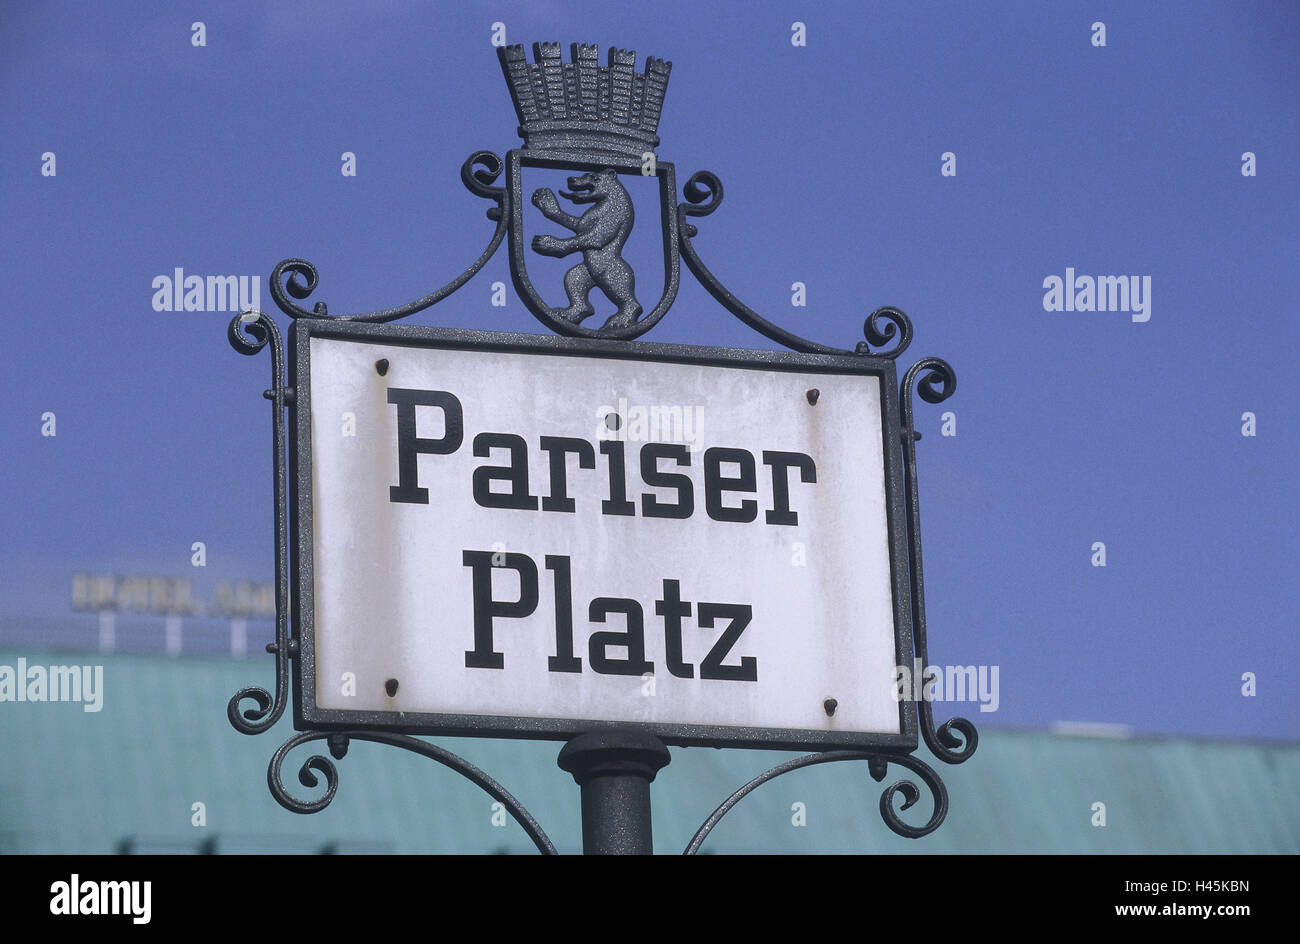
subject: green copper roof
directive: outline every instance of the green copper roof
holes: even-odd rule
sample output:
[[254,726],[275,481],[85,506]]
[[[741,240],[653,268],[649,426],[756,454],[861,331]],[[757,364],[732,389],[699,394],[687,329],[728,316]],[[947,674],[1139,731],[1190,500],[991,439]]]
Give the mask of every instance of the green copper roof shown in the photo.
[[[293,733],[288,719],[261,737],[238,734],[226,720],[226,703],[235,690],[251,684],[271,685],[268,661],[0,651],[0,665],[92,663],[104,666],[103,710],[89,713],[76,703],[0,703],[0,851],[54,853],[198,851],[205,842],[216,852],[378,852],[425,853],[532,852],[534,847],[516,824],[495,825],[491,798],[450,770],[399,749],[356,741],[338,766],[340,782],[336,800],[320,814],[298,815],[283,810],[268,793],[265,768],[274,750]],[[995,729],[979,713],[980,747],[969,763],[953,768],[918,754],[938,770],[950,793],[947,822],[924,840],[906,840],[888,831],[877,809],[882,786],[870,779],[864,762],[821,765],[778,777],[744,800],[719,825],[703,850],[721,853],[1018,853],[1300,853],[1300,744],[1159,738],[1103,739]],[[673,747],[673,759],[652,786],[655,844],[658,852],[679,852],[715,806],[747,779],[795,754]],[[579,791],[572,778],[555,767],[560,743],[472,739],[437,739],[496,778],[531,810],[563,853],[580,851]],[[284,780],[304,798],[321,793],[298,785],[296,767],[312,753],[326,753],[316,741],[290,756]],[[917,824],[929,817],[928,794],[904,816]],[[206,826],[192,826],[194,803],[205,804]],[[1094,826],[1094,803],[1105,803],[1105,826]],[[894,765],[886,784],[907,773]]]

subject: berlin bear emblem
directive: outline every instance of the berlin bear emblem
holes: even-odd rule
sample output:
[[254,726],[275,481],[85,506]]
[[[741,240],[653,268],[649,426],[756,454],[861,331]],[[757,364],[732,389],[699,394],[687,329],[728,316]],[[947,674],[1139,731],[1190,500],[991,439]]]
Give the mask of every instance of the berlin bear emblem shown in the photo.
[[[524,146],[506,152],[506,181],[499,214],[489,209],[488,216],[506,225],[511,277],[521,302],[549,329],[565,336],[627,341],[644,334],[664,316],[675,299],[680,279],[679,211],[673,165],[658,153],[658,127],[672,63],[647,56],[643,73],[637,71],[635,51],[610,48],[607,66],[600,63],[598,46],[573,43],[569,62],[564,61],[559,43],[540,43],[533,46],[534,61],[529,62],[522,45],[498,47],[498,55],[518,119]],[[656,185],[664,264],[662,290],[657,300],[638,301],[633,267],[623,256],[629,252],[639,262],[645,225],[633,237],[634,201],[649,209],[647,178]],[[546,266],[534,254],[557,258],[578,257],[562,278],[568,299],[558,307],[548,303],[528,272],[529,263]],[[569,189],[556,191],[534,184],[524,187],[524,174],[562,171]],[[530,203],[548,221],[566,228],[573,234],[525,234],[525,223],[537,215],[528,207]],[[582,323],[598,313],[604,325],[592,328]],[[486,186],[485,178],[470,176],[475,186]],[[643,268],[639,287],[644,293],[647,273]],[[602,294],[617,308],[611,316]],[[581,206],[573,213],[564,201]]]
[[546,187],[533,191],[532,202],[546,218],[573,231],[573,237],[535,236],[532,241],[532,250],[546,256],[561,257],[577,252],[582,252],[582,261],[566,272],[564,283],[570,307],[556,313],[570,323],[578,324],[596,312],[588,299],[592,289],[598,287],[619,309],[603,327],[621,328],[635,324],[643,309],[635,297],[633,269],[620,255],[634,223],[634,203],[613,169],[607,169],[568,178],[569,191],[560,191],[561,196],[576,204],[592,204],[580,217],[569,214],[561,208],[553,191]]

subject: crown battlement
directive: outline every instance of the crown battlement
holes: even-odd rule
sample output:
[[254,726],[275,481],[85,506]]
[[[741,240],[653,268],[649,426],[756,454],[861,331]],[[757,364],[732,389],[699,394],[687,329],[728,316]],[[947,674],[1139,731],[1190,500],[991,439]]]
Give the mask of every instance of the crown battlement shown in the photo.
[[639,160],[641,153],[658,145],[657,131],[672,63],[653,57],[646,58],[644,74],[635,72],[635,51],[610,48],[607,66],[600,66],[598,45],[572,43],[569,62],[563,62],[560,43],[534,43],[534,62],[528,63],[523,45],[502,46],[497,51],[520,123],[519,131],[528,151],[598,151]]

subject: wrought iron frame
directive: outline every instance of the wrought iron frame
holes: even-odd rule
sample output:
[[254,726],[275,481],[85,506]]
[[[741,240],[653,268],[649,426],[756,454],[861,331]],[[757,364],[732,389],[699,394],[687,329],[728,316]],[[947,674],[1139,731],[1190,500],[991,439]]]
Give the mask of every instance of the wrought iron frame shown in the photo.
[[[900,609],[895,579],[896,639],[901,665],[911,656],[929,666],[917,486],[913,393],[931,405],[945,401],[955,392],[956,374],[946,361],[931,356],[917,361],[904,374],[897,399],[893,396],[894,362],[910,345],[913,333],[910,319],[897,308],[879,307],[864,320],[864,339],[851,349],[828,346],[793,334],[744,305],[702,262],[693,242],[699,231],[689,220],[716,212],[724,196],[720,179],[709,171],[694,173],[683,186],[683,200],[672,209],[664,202],[666,293],[661,305],[631,327],[595,330],[561,322],[529,306],[536,316],[555,331],[581,340],[533,336],[529,344],[623,357],[675,359],[690,351],[719,363],[739,359],[844,368],[854,362],[880,372],[882,404],[899,410],[897,422],[882,423],[887,437],[898,435],[902,452],[902,496],[891,490],[886,501],[900,504],[904,534],[894,533],[899,516],[889,509],[891,553],[896,578],[902,566],[895,552],[901,543],[906,553],[907,604]],[[298,782],[311,789],[325,776],[325,793],[310,801],[293,796],[283,783],[282,767],[290,750],[313,740],[326,740],[333,760],[342,759],[351,740],[372,741],[419,753],[460,773],[505,806],[542,853],[554,854],[556,848],[530,813],[495,780],[459,756],[400,731],[354,728],[365,718],[321,719],[302,711],[301,672],[291,673],[291,663],[305,657],[300,593],[291,595],[291,563],[300,578],[313,556],[290,517],[289,482],[295,482],[301,495],[300,449],[286,450],[286,410],[301,410],[294,381],[285,382],[286,349],[276,321],[263,312],[245,311],[230,321],[227,335],[234,350],[251,357],[270,345],[273,383],[263,394],[272,404],[276,609],[275,640],[266,648],[275,658],[275,693],[254,686],[241,689],[228,702],[228,720],[242,734],[261,734],[277,724],[288,703],[290,679],[295,680],[295,733],[276,750],[268,766],[268,784],[273,797],[289,811],[314,813],[332,802],[339,780],[332,759],[314,753],[299,766]],[[397,321],[437,304],[468,282],[494,254],[508,234],[517,243],[522,237],[517,177],[521,166],[613,166],[610,158],[552,153],[549,162],[514,150],[506,163],[492,151],[477,151],[462,164],[460,176],[468,191],[493,203],[485,215],[496,224],[487,247],[467,269],[439,289],[409,304],[364,314],[335,315],[319,300],[310,311],[295,303],[309,298],[318,286],[318,272],[310,262],[291,257],[274,268],[269,291],[279,309],[307,330],[290,334],[295,344],[313,332],[355,337],[380,335],[359,326]],[[867,749],[828,749],[789,760],[755,777],[728,797],[698,829],[684,852],[694,855],[720,820],[746,796],[766,782],[791,771],[825,763],[866,760],[870,777],[882,783],[892,762],[912,772],[928,787],[934,801],[931,817],[921,825],[908,824],[898,815],[920,800],[920,787],[904,777],[883,790],[879,806],[886,826],[901,836],[918,839],[939,827],[949,809],[946,788],[935,770],[914,756],[918,733],[938,760],[954,765],[968,760],[977,748],[978,734],[971,721],[955,717],[936,727],[930,703],[921,697],[914,714],[907,703],[900,704],[903,733],[897,742],[874,744]],[[678,255],[709,293],[729,312],[763,336],[808,359],[764,351],[708,349],[629,343],[656,323],[672,304],[679,278]],[[443,330],[437,336],[506,343],[517,336]],[[671,743],[710,743],[708,735],[683,737],[681,732],[659,731]],[[660,191],[672,195],[673,165],[659,163]],[[513,736],[564,737],[573,732],[534,731]],[[513,188],[496,184],[505,169],[517,178]],[[780,745],[781,749],[800,749],[798,738]],[[886,454],[893,463],[897,455],[886,441]],[[475,731],[472,722],[461,733],[497,733]],[[743,747],[744,737],[726,743]]]
[[[570,719],[353,710],[320,707],[316,702],[313,546],[315,517],[311,435],[311,341],[315,338],[384,345],[386,359],[390,348],[408,346],[423,350],[462,350],[508,352],[522,356],[545,354],[594,358],[798,372],[814,384],[819,377],[852,376],[879,382],[881,429],[894,634],[894,665],[910,664],[912,649],[908,552],[905,542],[905,484],[896,447],[900,431],[893,360],[863,355],[804,354],[636,342],[605,341],[411,326],[336,323],[302,320],[290,327],[293,400],[289,430],[293,461],[291,477],[294,493],[289,522],[293,539],[294,615],[297,672],[293,673],[295,724],[299,729],[340,730],[352,728],[450,736],[497,736],[564,740],[588,731],[622,727],[620,723]],[[881,733],[643,722],[634,726],[671,744],[797,750],[808,748],[913,751],[918,745],[917,713],[911,701],[899,700],[898,733]]]

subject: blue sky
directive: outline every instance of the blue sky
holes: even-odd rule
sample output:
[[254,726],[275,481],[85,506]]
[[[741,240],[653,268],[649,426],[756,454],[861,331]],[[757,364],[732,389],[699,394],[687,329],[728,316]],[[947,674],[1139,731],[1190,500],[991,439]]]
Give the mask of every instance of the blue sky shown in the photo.
[[[0,377],[2,617],[66,614],[73,570],[189,574],[191,542],[206,542],[209,578],[271,579],[268,355],[243,359],[224,340],[228,312],[154,312],[152,279],[173,272],[259,276],[263,310],[274,309],[265,282],[276,262],[295,255],[315,263],[331,311],[367,311],[401,304],[437,288],[475,259],[491,233],[483,202],[460,186],[459,165],[473,151],[517,148],[516,121],[490,39],[500,21],[509,41],[616,44],[673,61],[658,155],[675,164],[679,186],[699,168],[719,174],[727,197],[694,242],[704,261],[747,305],[814,341],[852,347],[870,310],[892,304],[911,316],[917,336],[899,364],[941,355],[958,370],[958,394],[940,408],[918,403],[920,489],[932,662],[1000,666],[1000,709],[971,717],[980,725],[1040,727],[1061,719],[1123,724],[1151,733],[1280,738],[1300,737],[1297,628],[1296,388],[1284,365],[1300,341],[1294,292],[1300,236],[1300,7],[1282,3],[997,3],[478,4],[279,2],[184,5],[33,3],[0,6],[0,199],[9,239],[0,260],[0,300],[9,319]],[[1078,274],[1150,276],[1150,320],[1119,312],[1045,311],[1044,278]],[[773,347],[721,309],[686,272],[675,307],[647,340],[754,348]],[[490,284],[510,281],[504,250],[466,288],[413,323],[540,333],[511,287],[505,308],[490,305]],[[957,436],[940,436],[941,411],[957,413]],[[808,307],[791,307],[792,282],[806,283]],[[40,436],[44,412],[57,414],[57,437]],[[356,154],[356,177],[340,174],[342,152]],[[1256,673],[1257,695],[1242,697],[1242,673]],[[1107,566],[1091,566],[1095,541],[1106,543]],[[193,22],[204,22],[207,46],[191,45]],[[941,175],[943,153],[956,154],[956,177]],[[806,46],[791,44],[793,22],[806,24]],[[1241,435],[1244,412],[1256,414],[1257,435]],[[1106,46],[1093,46],[1093,22],[1105,23]],[[56,176],[41,175],[44,153],[55,153]]]

